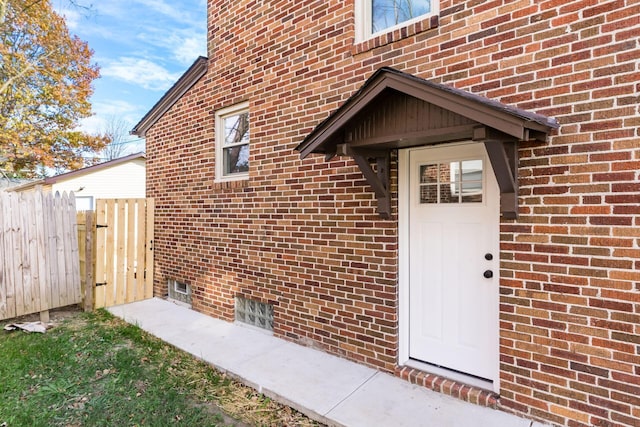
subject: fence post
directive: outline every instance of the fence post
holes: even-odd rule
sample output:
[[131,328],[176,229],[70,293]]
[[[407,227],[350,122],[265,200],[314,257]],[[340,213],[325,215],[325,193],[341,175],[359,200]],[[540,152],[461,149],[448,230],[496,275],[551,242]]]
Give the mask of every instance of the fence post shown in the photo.
[[146,237],[145,248],[146,252],[145,269],[146,276],[145,283],[145,298],[148,299],[153,297],[154,290],[154,254],[153,250],[154,244],[154,226],[155,204],[154,198],[146,198]]
[[86,257],[90,262],[87,269],[86,278],[88,285],[86,295],[85,310],[92,311],[94,307],[95,283],[96,250],[95,248],[96,242],[95,235],[96,231],[95,220],[95,211],[88,211],[86,214],[87,233],[86,238]]
[[80,263],[81,288],[84,311],[92,311],[94,308],[94,300],[95,278],[94,270],[95,266],[95,224],[93,211],[78,212],[78,236]]

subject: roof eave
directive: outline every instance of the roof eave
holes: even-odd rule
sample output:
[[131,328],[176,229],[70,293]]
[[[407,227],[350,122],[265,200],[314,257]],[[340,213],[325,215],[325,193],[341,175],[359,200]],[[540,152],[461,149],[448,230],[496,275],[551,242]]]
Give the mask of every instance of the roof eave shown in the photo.
[[384,67],[378,70],[364,83],[362,87],[331,115],[317,126],[296,148],[302,159],[313,153],[325,153],[327,144],[341,139],[339,133],[345,124],[354,117],[364,107],[384,90],[392,89],[419,97],[426,101],[455,112],[483,124],[488,125],[486,109],[490,109],[497,120],[490,120],[496,129],[520,140],[527,139],[530,129],[537,138],[560,126],[555,119],[529,112],[455,88],[426,80],[389,68]]
[[146,156],[144,152],[139,152],[105,162],[90,166],[68,172],[43,179],[43,183],[48,185],[57,183],[59,181],[71,178],[80,175],[111,167],[137,159],[146,159]]
[[323,151],[316,151],[317,145],[316,141],[321,140],[334,140],[342,127],[360,111],[359,105],[366,105],[387,87],[379,77],[382,73],[383,68],[375,72],[364,84],[358,91],[347,100],[325,120],[318,125],[296,148],[295,150],[300,152],[302,160],[312,153],[317,153]]
[[6,188],[5,190],[10,192],[23,191],[30,189],[39,185],[46,185],[46,180],[44,179],[39,179],[41,180],[32,181],[21,184],[11,187]]

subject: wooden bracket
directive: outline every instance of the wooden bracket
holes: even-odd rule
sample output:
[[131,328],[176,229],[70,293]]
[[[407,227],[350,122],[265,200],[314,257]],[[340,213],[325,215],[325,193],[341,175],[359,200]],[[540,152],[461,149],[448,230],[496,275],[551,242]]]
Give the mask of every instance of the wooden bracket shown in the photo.
[[518,142],[514,138],[507,135],[492,128],[484,126],[479,126],[473,129],[473,140],[484,143],[485,147],[500,189],[500,212],[504,218],[513,219],[518,219]]
[[[338,154],[352,157],[363,174],[367,182],[375,192],[378,204],[377,211],[380,216],[385,219],[389,219],[391,215],[390,169],[390,151],[386,150],[360,150],[354,149],[345,144],[340,144],[337,150]],[[376,165],[376,170],[373,169],[371,162],[373,160]]]
[[484,143],[493,169],[499,186],[501,195],[500,204],[500,210],[504,218],[515,219],[518,217],[518,181],[517,176],[518,150],[517,141],[484,140]]

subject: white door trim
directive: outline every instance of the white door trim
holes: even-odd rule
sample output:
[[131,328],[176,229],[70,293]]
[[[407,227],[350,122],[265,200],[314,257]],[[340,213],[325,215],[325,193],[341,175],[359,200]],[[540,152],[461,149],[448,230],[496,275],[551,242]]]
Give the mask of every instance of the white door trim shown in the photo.
[[[409,298],[410,293],[409,286],[410,270],[409,261],[409,216],[410,212],[409,205],[410,163],[409,155],[411,151],[425,147],[398,150],[398,219],[399,241],[399,261],[398,310],[399,332],[398,365],[415,367],[434,374],[448,377],[455,380],[472,385],[490,389],[499,394],[500,389],[499,372],[499,304],[496,308],[495,333],[496,338],[495,349],[495,357],[496,363],[492,383],[484,382],[475,377],[449,371],[410,359],[409,354],[409,309],[410,305]],[[451,143],[446,146],[464,145],[472,142],[468,141],[459,143]],[[499,268],[493,271],[499,284]]]
[[409,204],[409,155],[410,149],[402,149],[398,151],[398,217],[399,239],[399,306],[398,310],[399,328],[398,366],[406,365],[409,360],[409,279],[410,275],[409,264],[409,215],[410,211]]

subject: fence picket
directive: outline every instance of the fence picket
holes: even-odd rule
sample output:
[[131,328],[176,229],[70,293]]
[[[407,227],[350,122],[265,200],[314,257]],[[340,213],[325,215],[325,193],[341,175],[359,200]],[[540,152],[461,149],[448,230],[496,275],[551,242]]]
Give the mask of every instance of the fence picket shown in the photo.
[[136,231],[135,226],[136,224],[135,211],[137,199],[128,199],[126,202],[127,215],[126,246],[126,282],[126,301],[135,301],[135,259],[135,247]]
[[153,250],[154,238],[154,223],[155,201],[153,198],[147,198],[145,220],[146,227],[145,250],[145,294],[144,298],[153,298],[154,269],[154,254]]
[[13,281],[13,289],[16,307],[16,312],[25,312],[23,287],[21,285],[23,274],[23,266],[21,262],[22,245],[21,244],[22,224],[19,207],[20,197],[18,196],[11,199],[11,212],[10,210],[12,226],[10,232],[13,256],[12,257],[13,263],[12,268],[14,272]]
[[72,192],[69,197],[69,206],[66,212],[70,226],[70,238],[69,242],[72,260],[78,260],[78,262],[71,262],[70,264],[71,279],[66,283],[69,287],[73,302],[74,301],[81,301],[82,297],[81,288],[78,286],[70,286],[73,283],[80,283],[80,265],[79,261],[80,257],[79,242],[78,240],[79,236],[78,230],[75,197]]
[[44,308],[52,307],[51,300],[51,291],[47,279],[47,269],[46,248],[47,250],[44,205],[44,198],[41,191],[36,191],[34,195],[35,205],[33,211],[35,219],[35,232],[36,250],[38,262],[38,282],[41,309]]
[[4,228],[4,215],[2,210],[3,202],[2,194],[0,191],[0,319],[4,319],[7,313],[6,294],[5,288],[6,288],[6,276],[8,269],[5,264],[5,262],[8,257],[5,252],[4,241],[5,243]]
[[8,292],[10,284],[9,274],[12,272],[9,267],[10,263],[9,239],[7,229],[10,223],[8,216],[8,208],[9,202],[7,193],[0,192],[0,222],[0,265],[1,269],[0,274],[0,319],[5,318],[12,317],[10,311],[12,306],[8,302]]
[[10,318],[16,316],[15,285],[15,277],[14,260],[16,255],[14,251],[13,242],[13,224],[11,210],[13,202],[12,198],[16,195],[0,194],[2,198],[2,216],[3,220],[2,231],[4,242],[3,246],[4,250],[3,257],[4,263],[3,267],[4,275],[3,298],[5,308],[3,318]]
[[29,312],[35,312],[40,311],[41,304],[40,297],[40,290],[38,278],[38,259],[36,239],[35,206],[37,202],[34,194],[25,194],[24,201],[30,204],[32,208],[22,214],[23,226],[24,232],[22,233],[23,263],[24,272],[23,279],[24,298],[25,310]]
[[[55,217],[52,215],[45,215],[43,219],[44,223],[44,229],[43,236],[45,241],[47,258],[50,262],[47,262],[47,275],[49,279],[49,283],[50,303],[54,306],[59,306],[58,281],[58,265],[57,260],[55,235],[52,235],[53,231],[55,228]],[[43,199],[43,207],[45,212],[54,212],[54,198],[45,196]]]
[[116,241],[117,245],[116,262],[116,304],[123,304],[125,301],[126,289],[126,259],[125,255],[126,251],[126,232],[125,211],[127,204],[124,200],[116,200],[117,218],[117,230]]
[[94,302],[96,288],[95,285],[95,239],[96,233],[94,211],[82,211],[77,214],[78,237],[79,259],[79,270],[81,285],[81,293],[83,300],[83,307],[85,311],[89,311],[93,310],[95,301]]
[[135,296],[136,300],[142,300],[146,298],[145,293],[145,267],[146,263],[145,254],[145,250],[146,230],[145,225],[146,217],[145,199],[139,199],[136,208],[136,216],[137,220],[136,225],[136,237],[135,235],[136,249],[135,276]]
[[[65,193],[62,194],[60,210],[57,215],[61,217],[63,225],[61,236],[62,250],[66,253],[73,254],[74,250],[72,246],[72,234],[77,233],[76,227],[72,227],[71,219],[68,212],[65,208],[70,206],[72,202],[70,197]],[[64,276],[61,276],[61,281],[63,288],[64,302],[73,301],[75,297],[75,292],[72,287],[68,287],[68,283],[71,283],[73,279],[73,265],[72,256],[63,256],[64,264]]]
[[106,211],[107,207],[106,200],[98,199],[96,202],[96,226],[96,255],[95,292],[94,296],[95,300],[95,308],[101,308],[106,306],[106,286],[101,285],[107,282],[106,271],[106,228],[102,227],[106,224]]
[[105,224],[107,225],[106,234],[106,267],[107,277],[105,289],[106,289],[106,298],[105,302],[106,306],[111,306],[115,305],[115,288],[116,284],[115,263],[115,233],[116,221],[114,213],[115,211],[115,200],[106,200],[107,214]]
[[62,231],[64,226],[64,219],[59,214],[61,207],[61,202],[60,197],[55,197],[53,200],[53,212],[55,212],[52,231],[57,263],[57,276],[56,281],[57,285],[56,294],[58,298],[56,301],[57,304],[63,306],[66,299],[66,289],[64,285],[64,281],[66,277],[66,264],[64,258],[64,248]]

